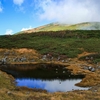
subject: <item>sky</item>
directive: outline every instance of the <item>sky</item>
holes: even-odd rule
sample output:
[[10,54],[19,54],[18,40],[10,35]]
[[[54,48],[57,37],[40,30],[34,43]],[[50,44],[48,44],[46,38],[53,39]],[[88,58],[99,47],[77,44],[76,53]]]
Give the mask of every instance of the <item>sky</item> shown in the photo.
[[28,29],[34,28],[40,26],[54,22],[64,23],[69,24],[74,24],[84,22],[100,22],[100,0],[0,0],[0,35],[14,34],[14,33]]

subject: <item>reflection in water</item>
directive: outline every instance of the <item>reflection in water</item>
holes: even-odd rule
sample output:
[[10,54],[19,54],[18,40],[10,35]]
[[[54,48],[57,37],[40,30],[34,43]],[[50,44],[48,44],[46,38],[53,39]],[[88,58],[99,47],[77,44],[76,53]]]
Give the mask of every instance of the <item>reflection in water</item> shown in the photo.
[[26,86],[32,88],[36,88],[45,89],[50,92],[62,91],[66,92],[64,91],[70,91],[74,89],[74,90],[77,89],[88,89],[86,88],[81,88],[74,85],[79,82],[80,82],[83,77],[84,79],[84,75],[75,75],[71,72],[72,71],[65,68],[66,66],[54,64],[39,64],[31,65],[33,64],[27,65],[28,64],[23,65],[23,64],[21,65],[10,65],[0,66],[0,69],[8,73],[9,74],[10,74],[16,79],[17,85],[18,86]]
[[75,86],[75,84],[81,81],[81,79],[77,79],[67,80],[62,81],[57,79],[53,80],[48,80],[34,79],[16,79],[17,83],[17,86],[25,86],[31,88],[39,88],[47,90],[49,92],[63,91],[64,92],[78,89],[80,90],[84,90],[89,88],[83,88]]

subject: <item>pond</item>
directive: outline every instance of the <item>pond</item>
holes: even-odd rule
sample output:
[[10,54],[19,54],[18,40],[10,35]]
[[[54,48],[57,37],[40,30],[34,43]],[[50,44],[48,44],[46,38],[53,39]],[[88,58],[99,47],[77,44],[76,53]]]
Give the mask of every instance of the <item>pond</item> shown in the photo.
[[29,64],[31,65],[7,65],[6,67],[6,65],[2,67],[0,67],[1,70],[5,71],[9,74],[10,74],[15,77],[16,81],[16,85],[19,86],[25,86],[31,88],[44,89],[48,91],[49,92],[53,92],[60,91],[65,92],[75,90],[86,90],[89,88],[84,88],[76,86],[75,85],[75,84],[80,82],[84,76],[82,75],[73,75],[73,72],[72,74],[71,70],[66,69],[65,66],[60,65],[48,64],[37,64],[33,65]]

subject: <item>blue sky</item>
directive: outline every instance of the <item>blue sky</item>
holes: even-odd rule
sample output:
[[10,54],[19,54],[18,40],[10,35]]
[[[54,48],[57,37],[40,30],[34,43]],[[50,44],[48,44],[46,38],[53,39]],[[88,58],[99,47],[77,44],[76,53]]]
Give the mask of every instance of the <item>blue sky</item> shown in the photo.
[[22,30],[33,28],[53,22],[57,22],[70,24],[75,23],[88,22],[86,21],[91,22],[100,21],[100,0],[0,0],[0,35],[11,34],[13,34]]

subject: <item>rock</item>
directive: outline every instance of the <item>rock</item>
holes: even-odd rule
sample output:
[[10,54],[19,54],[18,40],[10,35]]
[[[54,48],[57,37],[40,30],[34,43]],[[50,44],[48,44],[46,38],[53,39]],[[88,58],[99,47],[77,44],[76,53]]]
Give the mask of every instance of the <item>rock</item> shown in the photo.
[[58,73],[58,71],[55,72]]
[[62,68],[66,70],[66,67],[64,67]]
[[48,60],[45,58],[40,59],[43,61],[44,61]]
[[2,57],[1,64],[7,64],[7,57],[3,58]]
[[89,65],[88,70],[91,70],[93,68],[90,66]]
[[47,56],[48,55],[43,55],[43,58],[46,58]]
[[72,58],[67,59],[70,61],[71,59]]
[[50,59],[53,60],[55,58],[53,57]]
[[82,67],[86,70],[88,70],[88,66],[86,66]]
[[62,60],[62,64],[64,61],[65,60]]
[[73,75],[75,74],[71,72],[71,75]]
[[95,70],[95,68],[91,68],[91,71],[94,72]]
[[64,61],[67,63],[68,61],[69,60]]
[[100,66],[99,66],[96,68],[100,69]]
[[26,61],[26,57],[22,57],[20,60],[21,62],[25,62]]
[[6,52],[5,51],[4,56],[8,56],[10,54],[9,50],[8,52]]
[[94,92],[97,92],[97,90],[94,90]]
[[57,60],[60,60],[60,57],[58,57]]
[[2,64],[2,60],[0,60],[0,64]]
[[15,58],[13,58],[13,62],[16,62],[17,61],[17,57]]
[[65,71],[62,72],[65,73]]
[[93,57],[92,57],[89,59],[93,60]]
[[89,60],[89,57],[84,58],[87,60]]
[[7,91],[7,94],[9,95],[13,94],[9,91]]

